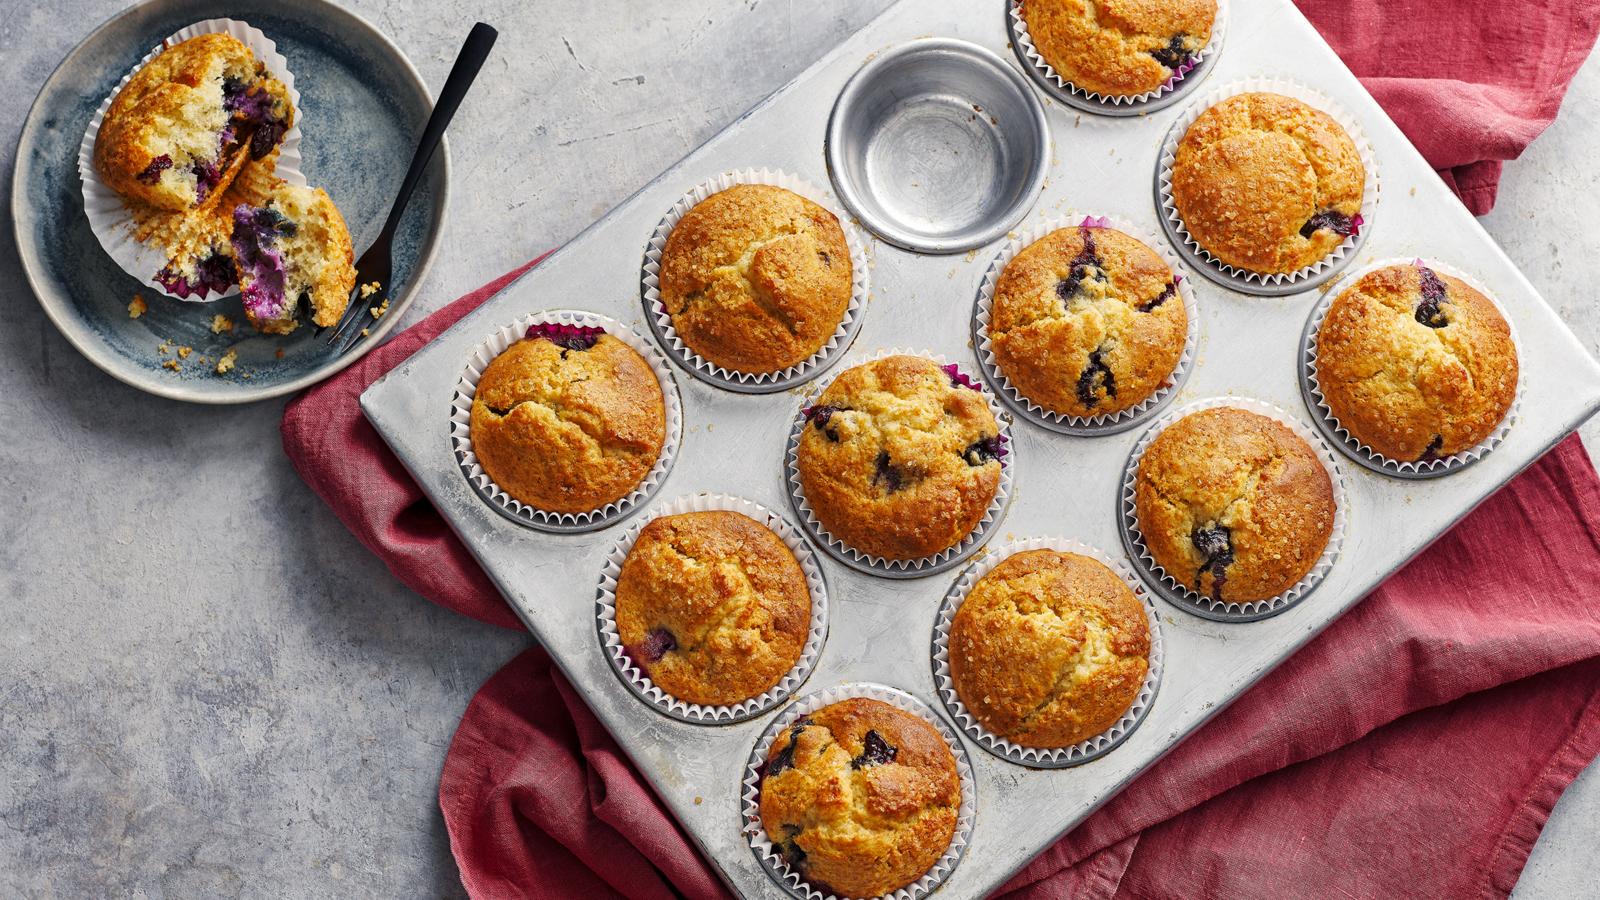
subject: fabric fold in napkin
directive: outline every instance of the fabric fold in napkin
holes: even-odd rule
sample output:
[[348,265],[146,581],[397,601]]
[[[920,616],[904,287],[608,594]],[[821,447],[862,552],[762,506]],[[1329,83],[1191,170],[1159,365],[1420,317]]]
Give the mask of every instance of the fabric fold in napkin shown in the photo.
[[[1576,437],[1568,439],[1015,877],[1002,893],[1016,897],[1506,896],[1560,793],[1600,749],[1600,606],[1591,599],[1600,577],[1600,481]],[[439,798],[464,884],[475,897],[709,897],[726,893],[708,865],[542,650],[532,648],[487,682],[467,710],[444,764]],[[1502,161],[1513,159],[1548,125],[1600,27],[1600,0],[1529,4],[1408,0],[1301,0],[1298,4],[1473,212],[1492,206]],[[527,269],[526,265],[440,310],[287,406],[282,429],[285,451],[308,483],[400,580],[426,598],[490,624],[521,627],[491,583],[359,412],[358,397],[365,388]]]

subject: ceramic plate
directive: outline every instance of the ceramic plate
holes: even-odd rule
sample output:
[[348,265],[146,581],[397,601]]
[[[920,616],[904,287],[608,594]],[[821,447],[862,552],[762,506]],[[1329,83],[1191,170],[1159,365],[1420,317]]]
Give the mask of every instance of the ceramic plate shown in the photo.
[[[323,0],[243,0],[225,5],[209,0],[153,0],[125,11],[98,28],[66,57],[41,89],[21,133],[13,179],[12,203],[18,249],[31,286],[48,316],[75,347],[113,377],[146,391],[173,399],[206,403],[245,403],[290,393],[339,371],[381,340],[411,302],[436,252],[444,221],[449,175],[448,148],[441,145],[410,204],[396,239],[391,308],[357,349],[339,358],[305,325],[288,337],[259,335],[246,322],[238,296],[208,304],[180,303],[146,290],[103,252],[84,215],[76,160],[78,147],[93,112],[128,70],[166,36],[193,22],[223,16],[244,20],[268,34],[288,61],[302,95],[303,169],[311,184],[325,188],[346,216],[358,255],[377,237],[433,102],[426,87],[405,55],[368,22]],[[231,347],[238,352],[235,369],[217,376],[213,363]],[[217,312],[236,322],[234,334],[213,334],[210,325]],[[142,292],[149,310],[137,319],[129,318],[128,302]],[[193,349],[176,371],[162,367],[182,345]]]

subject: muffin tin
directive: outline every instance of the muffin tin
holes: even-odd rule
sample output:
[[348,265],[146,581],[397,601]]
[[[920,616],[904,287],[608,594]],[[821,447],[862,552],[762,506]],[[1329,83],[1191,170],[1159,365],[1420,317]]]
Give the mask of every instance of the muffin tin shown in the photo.
[[[909,693],[949,724],[928,653],[941,601],[959,573],[895,580],[861,572],[819,552],[829,589],[829,628],[817,665],[789,703],[734,725],[678,722],[641,701],[614,673],[595,632],[596,583],[625,526],[616,521],[587,533],[546,534],[519,527],[481,498],[454,459],[445,413],[468,358],[500,326],[543,310],[579,305],[650,334],[640,296],[638,261],[657,224],[684,192],[724,172],[767,166],[827,186],[830,117],[845,85],[869,62],[930,35],[977,44],[1036,92],[1010,56],[1002,0],[905,0],[370,388],[361,400],[370,419],[733,890],[744,896],[783,896],[742,833],[745,766],[762,735],[792,704],[845,683],[872,682]],[[955,898],[986,895],[1314,636],[1473,507],[1600,408],[1600,366],[1480,228],[1288,0],[1230,0],[1230,31],[1207,83],[1225,84],[1249,77],[1289,78],[1330,97],[1361,124],[1384,171],[1383,224],[1347,257],[1352,267],[1388,257],[1435,259],[1465,270],[1492,293],[1516,326],[1523,366],[1519,416],[1495,451],[1445,478],[1406,482],[1338,459],[1345,480],[1345,535],[1340,555],[1311,595],[1261,622],[1216,622],[1158,598],[1164,656],[1161,686],[1140,723],[1115,749],[1073,768],[1040,770],[983,751],[965,734],[975,806],[969,840],[939,891]],[[925,347],[975,373],[970,321],[981,281],[1009,231],[1076,210],[1113,211],[1152,231],[1161,228],[1150,182],[1168,129],[1206,91],[1185,92],[1183,101],[1140,117],[1095,117],[1041,95],[1051,152],[1037,205],[970,254],[923,255],[869,239],[873,286],[858,336],[829,373],[896,346]],[[1110,436],[1070,437],[1018,420],[1010,444],[1020,460],[1007,510],[986,546],[1057,535],[1118,554],[1123,468],[1148,425]],[[1297,381],[1304,326],[1321,296],[1315,289],[1268,299],[1219,286],[1185,265],[1200,315],[1200,335],[1188,379],[1175,393],[1173,409],[1222,395],[1254,398],[1311,422]],[[674,368],[685,426],[675,462],[647,509],[688,494],[731,494],[786,513],[785,444],[806,390],[753,397],[705,384]]]

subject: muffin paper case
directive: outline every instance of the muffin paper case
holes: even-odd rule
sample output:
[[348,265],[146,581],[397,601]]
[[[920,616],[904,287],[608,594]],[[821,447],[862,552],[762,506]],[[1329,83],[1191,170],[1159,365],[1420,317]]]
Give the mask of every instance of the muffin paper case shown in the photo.
[[1079,87],[1068,81],[1047,62],[1034,43],[1022,11],[1022,0],[1006,0],[1006,15],[1009,32],[1016,52],[1040,82],[1054,98],[1079,110],[1096,114],[1128,116],[1152,111],[1177,100],[1175,94],[1186,89],[1192,90],[1209,72],[1209,64],[1220,51],[1225,37],[1229,16],[1229,0],[1219,0],[1209,42],[1196,53],[1192,61],[1183,65],[1159,88],[1139,95],[1125,96],[1105,95]]
[[[1382,192],[1378,164],[1370,141],[1357,119],[1329,97],[1298,82],[1275,78],[1253,77],[1228,84],[1191,103],[1175,121],[1164,140],[1157,162],[1155,188],[1159,217],[1169,238],[1186,260],[1213,281],[1234,290],[1264,296],[1281,296],[1302,292],[1330,280],[1353,259],[1370,234]],[[1192,124],[1207,110],[1230,97],[1253,92],[1275,93],[1296,99],[1331,116],[1342,127],[1357,148],[1365,173],[1362,206],[1355,220],[1356,231],[1319,262],[1292,273],[1260,273],[1228,265],[1212,255],[1186,230],[1172,194],[1172,173],[1178,146]]]
[[[178,298],[155,281],[155,277],[169,262],[168,253],[159,245],[159,236],[179,234],[187,225],[187,214],[144,210],[136,214],[122,196],[103,182],[94,163],[94,145],[109,106],[132,76],[165,49],[193,37],[205,34],[228,33],[245,44],[276,78],[283,83],[295,107],[294,121],[274,155],[247,164],[228,193],[243,202],[262,200],[274,177],[301,187],[307,183],[302,171],[300,150],[302,109],[301,99],[286,61],[266,34],[242,21],[220,18],[197,22],[167,37],[124,76],[91,118],[79,150],[78,168],[83,185],[83,205],[92,230],[106,252],[128,273],[141,281],[147,289],[168,297],[189,302],[209,302],[238,293],[237,287],[203,297]],[[153,238],[147,243],[141,236]]]
[[899,355],[922,357],[936,362],[967,388],[983,394],[996,421],[1000,442],[1006,453],[1001,459],[1001,477],[994,496],[983,518],[971,532],[954,546],[934,555],[908,560],[893,560],[862,553],[828,531],[814,515],[805,497],[799,471],[798,452],[801,435],[806,424],[805,408],[826,390],[832,379],[810,392],[796,415],[786,446],[784,471],[791,504],[811,539],[841,563],[866,574],[899,579],[918,578],[949,570],[975,553],[1003,518],[1008,505],[1016,468],[1016,454],[1008,416],[982,382],[972,378],[942,356],[926,350],[892,348],[878,351],[854,363],[852,367]]
[[[1311,426],[1266,402],[1240,397],[1216,397],[1188,404],[1161,417],[1137,442],[1126,465],[1118,500],[1123,544],[1141,578],[1161,597],[1176,606],[1201,617],[1221,622],[1252,622],[1280,614],[1306,597],[1319,585],[1338,558],[1346,532],[1348,498],[1337,455]],[[1182,585],[1157,563],[1145,544],[1135,509],[1135,483],[1141,457],[1155,438],[1168,427],[1191,413],[1222,407],[1232,407],[1267,416],[1289,427],[1311,447],[1330,477],[1335,507],[1334,520],[1327,545],[1306,576],[1282,593],[1265,600],[1244,603],[1211,599]]]
[[[1458,472],[1481,459],[1501,444],[1518,418],[1526,379],[1524,367],[1520,364],[1521,348],[1515,323],[1494,295],[1473,277],[1447,264],[1419,259],[1391,258],[1370,263],[1348,273],[1321,297],[1309,316],[1302,340],[1300,379],[1302,394],[1314,422],[1326,438],[1355,462],[1371,470],[1398,478],[1413,479],[1431,479]],[[1368,274],[1383,267],[1422,265],[1465,282],[1489,300],[1506,321],[1519,358],[1519,379],[1512,405],[1492,433],[1478,444],[1450,456],[1428,461],[1399,461],[1382,455],[1358,440],[1340,424],[1321,391],[1317,373],[1317,344],[1321,326],[1335,298]]]
[[[682,435],[683,417],[681,402],[671,370],[662,353],[646,338],[616,320],[595,313],[573,310],[551,310],[527,315],[515,323],[500,328],[473,352],[466,363],[451,401],[450,436],[455,457],[466,479],[490,506],[514,522],[538,530],[561,533],[584,532],[606,527],[628,516],[655,494],[673,465]],[[470,416],[478,380],[491,361],[524,336],[532,327],[545,324],[558,324],[601,328],[636,351],[649,365],[660,385],[666,414],[666,436],[656,463],[629,495],[604,507],[580,514],[547,512],[517,501],[493,482],[474,454],[470,430]]]
[[[793,694],[805,681],[815,666],[826,637],[828,620],[828,598],[824,575],[816,556],[799,530],[781,516],[750,500],[720,494],[700,494],[683,497],[655,508],[650,516],[631,525],[607,555],[601,572],[597,604],[597,624],[601,647],[613,670],[636,696],[670,718],[697,724],[725,724],[747,720],[766,712]],[[658,517],[715,510],[738,512],[768,527],[785,543],[801,567],[811,599],[811,614],[808,637],[796,664],[776,685],[761,694],[733,705],[714,706],[689,703],[672,696],[656,685],[630,658],[620,638],[616,621],[616,590],[623,563],[646,525]]]
[[914,883],[880,897],[896,900],[922,900],[942,885],[963,857],[969,841],[976,811],[975,782],[967,752],[953,729],[921,700],[899,689],[880,684],[860,682],[842,684],[799,697],[771,721],[754,746],[744,771],[741,791],[743,831],[761,867],[792,897],[802,900],[842,900],[835,895],[814,888],[787,865],[766,834],[760,819],[760,768],[777,736],[797,719],[833,703],[854,698],[868,698],[881,701],[923,718],[943,736],[955,759],[960,785],[961,799],[954,836],[944,854]]
[[[1059,217],[1053,217],[1015,234],[1002,248],[983,278],[974,308],[972,324],[973,342],[983,375],[1006,406],[1022,418],[1048,430],[1080,436],[1095,436],[1122,432],[1149,418],[1170,402],[1189,375],[1199,339],[1200,316],[1192,286],[1170,245],[1150,230],[1134,226],[1126,220],[1071,212]],[[1007,265],[1023,250],[1057,230],[1085,226],[1118,230],[1146,244],[1171,270],[1186,312],[1187,328],[1183,352],[1166,384],[1136,406],[1115,413],[1084,417],[1051,412],[1032,401],[1011,383],[997,363],[988,331],[998,281]]]
[[[969,565],[946,594],[936,618],[932,647],[932,667],[936,686],[948,712],[969,738],[987,751],[1012,763],[1035,768],[1063,768],[1079,765],[1101,757],[1121,744],[1140,725],[1158,693],[1165,659],[1159,615],[1146,587],[1124,562],[1114,560],[1096,548],[1064,538],[1044,537],[1010,542],[987,553]],[[1033,550],[1050,550],[1082,555],[1100,562],[1122,579],[1139,599],[1146,612],[1150,638],[1147,674],[1132,705],[1113,726],[1101,733],[1076,744],[1061,748],[1024,747],[989,731],[966,708],[954,686],[949,663],[949,636],[955,615],[976,583],[1012,555]]]
[[[837,207],[827,193],[799,177],[781,171],[749,168],[724,173],[693,188],[675,203],[658,224],[647,245],[642,272],[642,293],[646,321],[675,361],[697,379],[718,388],[741,393],[774,393],[802,384],[818,376],[842,355],[859,331],[870,286],[870,270],[862,238],[849,217]],[[835,216],[844,234],[852,267],[852,294],[843,319],[823,347],[801,363],[774,373],[750,373],[727,369],[699,355],[679,338],[660,294],[660,267],[667,241],[674,228],[692,208],[714,194],[740,184],[761,184],[787,189],[819,205]]]

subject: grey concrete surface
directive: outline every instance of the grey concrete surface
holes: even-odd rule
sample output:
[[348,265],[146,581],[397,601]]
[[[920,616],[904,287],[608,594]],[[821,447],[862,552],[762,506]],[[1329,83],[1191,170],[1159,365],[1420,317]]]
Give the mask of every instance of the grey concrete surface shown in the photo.
[[[461,893],[435,797],[443,751],[473,690],[529,640],[440,610],[402,588],[303,485],[278,449],[278,402],[233,409],[189,407],[145,396],[110,379],[77,355],[44,319],[18,271],[6,202],[0,217],[0,409],[0,679],[0,896],[453,896]],[[698,0],[645,4],[614,0],[489,0],[399,4],[365,0],[349,4],[387,30],[437,88],[466,26],[480,18],[498,25],[502,41],[450,133],[457,182],[442,256],[409,321],[575,233],[886,7],[891,0]],[[1600,352],[1600,314],[1592,304],[1600,266],[1593,235],[1569,227],[1587,221],[1600,184],[1600,56],[1581,75],[1560,121],[1508,172],[1499,209],[1484,222],[1590,346]],[[114,0],[66,0],[50,4],[0,3],[0,169],[9,174],[18,131],[35,89],[69,48],[122,5]],[[1600,896],[1592,861],[1600,829],[1600,777],[1592,767],[1560,803],[1517,891],[1518,898]],[[1600,446],[1600,423],[1585,431]]]

